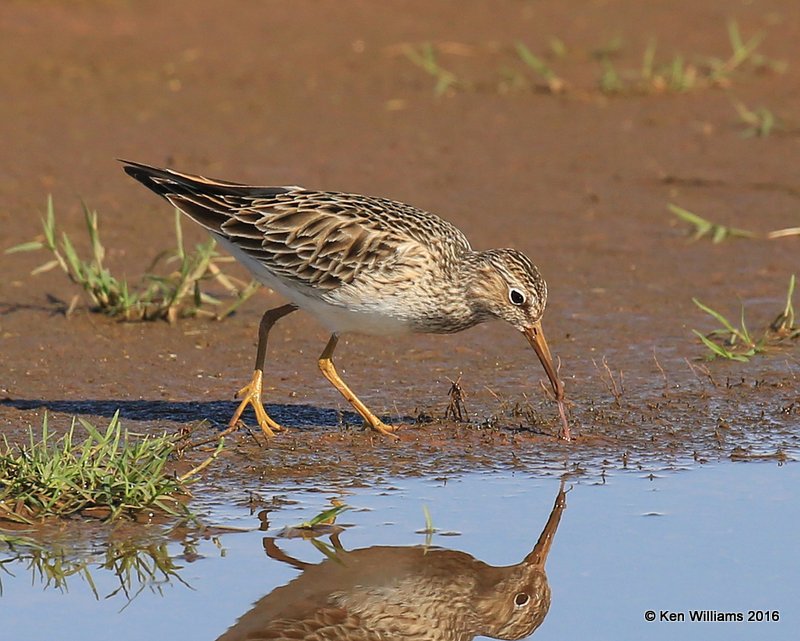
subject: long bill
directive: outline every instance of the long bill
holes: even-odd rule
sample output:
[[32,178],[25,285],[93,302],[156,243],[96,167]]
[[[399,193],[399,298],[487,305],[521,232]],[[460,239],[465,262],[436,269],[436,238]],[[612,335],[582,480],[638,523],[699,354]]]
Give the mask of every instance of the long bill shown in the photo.
[[561,517],[563,512],[566,507],[566,492],[564,489],[564,479],[562,478],[559,491],[555,501],[553,509],[545,526],[534,548],[525,558],[524,562],[542,566],[544,566],[558,528]]
[[559,411],[562,421],[562,430],[560,436],[566,440],[570,440],[570,431],[564,407],[564,391],[563,384],[559,378],[555,367],[553,361],[551,353],[543,332],[540,321],[522,331],[536,353],[547,375],[552,387],[559,406]]

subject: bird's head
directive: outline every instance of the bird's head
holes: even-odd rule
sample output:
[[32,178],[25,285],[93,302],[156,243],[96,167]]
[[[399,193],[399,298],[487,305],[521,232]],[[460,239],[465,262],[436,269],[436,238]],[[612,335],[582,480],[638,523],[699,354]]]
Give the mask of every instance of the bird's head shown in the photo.
[[548,520],[533,550],[517,565],[494,569],[493,578],[479,585],[475,606],[483,626],[481,634],[500,639],[520,639],[528,636],[541,625],[549,610],[551,599],[551,592],[545,571],[545,565],[563,513],[566,507],[566,493],[563,478]]
[[523,333],[535,351],[547,374],[557,399],[563,398],[563,386],[557,374],[550,351],[541,326],[541,319],[546,305],[547,295],[547,286],[538,269],[523,253],[512,249],[496,249],[480,252],[481,262],[470,288],[470,295],[474,297],[474,303],[483,307],[488,315],[504,320]]
[[551,601],[551,591],[543,568],[529,569],[524,572],[515,572],[493,588],[490,596],[478,599],[475,605],[480,617],[486,624],[486,628],[482,630],[481,634],[499,639],[515,640],[527,637],[539,627],[548,613]]

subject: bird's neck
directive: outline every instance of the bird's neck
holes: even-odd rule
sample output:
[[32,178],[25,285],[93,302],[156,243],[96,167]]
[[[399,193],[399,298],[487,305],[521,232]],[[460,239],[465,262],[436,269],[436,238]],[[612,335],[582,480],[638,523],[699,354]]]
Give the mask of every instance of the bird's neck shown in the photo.
[[496,296],[496,290],[500,285],[497,272],[488,260],[484,252],[476,251],[471,251],[462,259],[460,277],[464,292],[464,298],[470,306],[476,324],[498,318],[493,309],[492,302]]

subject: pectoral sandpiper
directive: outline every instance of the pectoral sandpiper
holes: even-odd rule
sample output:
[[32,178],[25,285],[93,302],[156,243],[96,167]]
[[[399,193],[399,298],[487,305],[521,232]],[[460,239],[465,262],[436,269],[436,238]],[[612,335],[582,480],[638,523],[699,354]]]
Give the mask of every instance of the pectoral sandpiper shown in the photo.
[[336,535],[331,536],[331,545],[314,542],[328,556],[320,563],[305,562],[284,552],[272,536],[262,539],[268,557],[301,570],[299,575],[262,598],[216,641],[293,640],[298,641],[384,641],[389,638],[410,641],[469,641],[478,635],[507,640],[527,638],[544,622],[551,603],[551,593],[545,565],[567,503],[563,482],[546,525],[533,549],[518,564],[500,567],[489,565],[464,552],[429,546],[378,546],[346,551]]
[[492,319],[503,319],[525,335],[542,363],[557,399],[562,425],[560,436],[569,441],[570,435],[564,407],[564,392],[541,326],[548,288],[535,265],[522,253],[513,249],[473,250],[462,232],[436,215],[396,201],[353,194],[315,191],[297,187],[259,187],[211,179],[123,160],[126,172],[205,228],[260,281],[291,302],[266,312],[261,319],[255,369],[250,382],[236,395],[242,399],[228,426],[233,431],[247,405],[253,406],[260,427],[268,437],[283,428],[268,415],[260,399],[268,333],[276,321],[299,308],[311,312],[332,334],[317,363],[323,374],[374,430],[390,436],[394,428],[385,424],[364,405],[339,376],[331,360],[341,332],[381,335],[403,333],[454,333]]

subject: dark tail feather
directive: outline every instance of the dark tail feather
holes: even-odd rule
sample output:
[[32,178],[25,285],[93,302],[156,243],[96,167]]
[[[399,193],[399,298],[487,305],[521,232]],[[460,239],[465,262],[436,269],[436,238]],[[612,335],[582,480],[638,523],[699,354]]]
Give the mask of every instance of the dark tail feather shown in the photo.
[[198,175],[184,174],[173,170],[158,168],[136,162],[121,160],[125,172],[146,187],[164,198],[195,221],[211,231],[225,235],[221,226],[237,212],[249,208],[254,198],[267,199],[291,191],[289,187],[259,187],[206,178]]
[[162,197],[193,220],[210,231],[222,234],[222,225],[231,218],[231,210],[235,208],[225,200],[232,195],[232,189],[236,190],[235,196],[242,196],[246,186],[211,180],[198,176],[184,174],[167,169],[158,168],[139,163],[122,160],[125,172],[146,187]]
[[239,183],[209,178],[198,175],[186,174],[174,170],[158,168],[141,163],[119,159],[124,164],[123,168],[126,173],[153,191],[165,197],[169,193],[180,194],[204,194],[216,196],[234,196],[246,198],[268,198],[300,188],[294,187],[252,186]]

